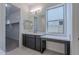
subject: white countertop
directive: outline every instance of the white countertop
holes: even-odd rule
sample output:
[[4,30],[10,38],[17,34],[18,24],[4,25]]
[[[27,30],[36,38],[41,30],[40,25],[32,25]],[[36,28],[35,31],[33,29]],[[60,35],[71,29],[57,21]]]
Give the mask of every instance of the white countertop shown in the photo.
[[61,37],[61,38],[58,36],[46,35],[40,37],[44,38],[53,39],[59,40],[70,41],[70,40],[65,37]]
[[26,34],[37,35],[44,35],[46,33],[39,33],[27,32],[28,33],[24,33],[22,34]]
[[63,36],[56,36],[50,35],[46,35],[46,33],[41,33],[43,32],[39,33],[28,32],[26,33],[26,32],[22,34],[27,34],[36,35],[40,35],[42,39],[43,38],[54,39],[59,40],[70,41],[67,37]]

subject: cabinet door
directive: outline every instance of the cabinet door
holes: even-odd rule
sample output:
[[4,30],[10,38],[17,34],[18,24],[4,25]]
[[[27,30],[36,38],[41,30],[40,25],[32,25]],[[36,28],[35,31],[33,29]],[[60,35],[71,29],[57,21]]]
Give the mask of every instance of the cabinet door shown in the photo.
[[26,37],[23,33],[23,43],[22,41],[23,46],[26,46]]
[[26,36],[26,46],[29,47],[29,38],[30,37]]
[[41,50],[41,39],[40,38],[36,38],[36,50],[40,50],[39,51]]
[[29,48],[35,49],[35,38],[33,37],[29,37]]

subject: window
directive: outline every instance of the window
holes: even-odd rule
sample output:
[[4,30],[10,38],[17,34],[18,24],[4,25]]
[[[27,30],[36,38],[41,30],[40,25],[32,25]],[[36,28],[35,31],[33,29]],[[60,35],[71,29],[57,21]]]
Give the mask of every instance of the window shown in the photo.
[[53,34],[63,34],[64,32],[64,5],[60,5],[62,6],[58,6],[53,8],[49,8],[47,11],[47,32]]

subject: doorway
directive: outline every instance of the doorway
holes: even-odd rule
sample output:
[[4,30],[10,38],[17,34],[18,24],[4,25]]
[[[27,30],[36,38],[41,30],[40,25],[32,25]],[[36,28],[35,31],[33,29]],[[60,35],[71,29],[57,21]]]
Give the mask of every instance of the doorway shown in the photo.
[[19,31],[20,17],[20,8],[17,7],[10,3],[6,3],[8,4],[5,4],[6,10],[6,52],[12,51],[12,50],[17,48],[18,46],[19,48]]

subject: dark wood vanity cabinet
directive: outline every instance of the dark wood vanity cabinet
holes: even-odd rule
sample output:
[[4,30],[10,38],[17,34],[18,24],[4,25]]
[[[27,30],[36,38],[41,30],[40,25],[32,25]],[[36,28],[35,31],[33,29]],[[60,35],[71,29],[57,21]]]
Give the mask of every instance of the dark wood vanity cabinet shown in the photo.
[[23,46],[33,49],[34,49],[41,52],[42,53],[46,48],[46,40],[41,39],[40,35],[35,35],[23,34]]
[[35,37],[30,35],[31,36],[26,35],[26,45],[29,45],[27,47],[34,49],[35,49]]
[[35,36],[29,35],[27,35],[23,34],[23,45],[29,47],[29,48],[33,48],[34,50],[35,46]]
[[39,36],[37,36],[36,39],[36,50],[40,51],[41,49],[40,50],[41,46],[41,40]]
[[27,44],[26,39],[26,35],[23,35],[23,40],[22,41],[24,46],[28,46],[27,45],[26,42]]

